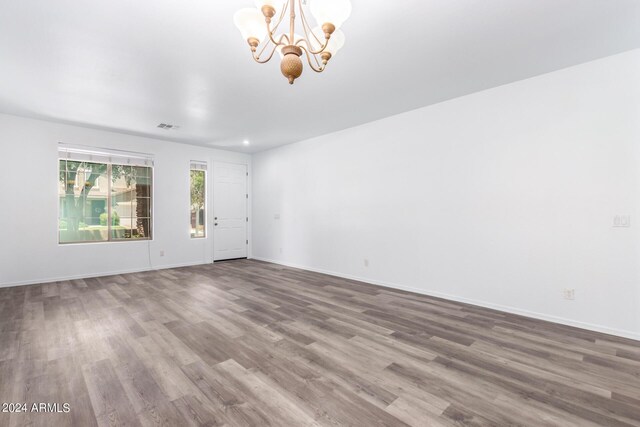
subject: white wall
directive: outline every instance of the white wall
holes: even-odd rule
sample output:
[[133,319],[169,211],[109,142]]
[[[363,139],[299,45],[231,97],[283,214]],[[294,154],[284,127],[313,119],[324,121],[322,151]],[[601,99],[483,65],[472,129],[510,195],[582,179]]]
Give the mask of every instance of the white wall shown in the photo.
[[[258,258],[440,296],[640,339],[640,210],[640,49],[438,104],[332,134],[260,153],[253,158],[253,256]],[[612,228],[613,218],[619,214],[633,215],[632,228]],[[562,289],[575,288],[575,301],[563,300]],[[390,95],[372,96],[369,103]],[[318,119],[331,120],[329,107],[327,116]]]
[[[213,258],[212,221],[213,215],[209,215],[209,230],[207,239],[191,239],[189,221],[189,168],[191,160],[207,161],[211,167],[214,160],[251,165],[249,155],[132,136],[5,115],[0,116],[0,286],[50,281],[68,278],[97,276],[107,274],[211,262]],[[100,243],[69,245],[58,245],[57,224],[58,196],[58,142],[148,153],[154,155],[154,218],[153,241]],[[209,172],[209,192],[212,187],[211,176]],[[165,250],[165,257],[160,257],[160,250]],[[209,197],[209,213],[213,197]]]

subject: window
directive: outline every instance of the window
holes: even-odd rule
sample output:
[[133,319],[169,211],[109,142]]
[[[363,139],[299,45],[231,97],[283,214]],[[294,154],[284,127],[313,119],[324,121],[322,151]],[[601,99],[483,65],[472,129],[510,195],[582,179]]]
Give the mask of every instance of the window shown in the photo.
[[74,243],[139,240],[152,239],[152,188],[153,168],[144,164],[151,162],[147,159],[134,159],[118,156],[61,149],[59,164],[59,243]]
[[202,238],[206,237],[206,169],[207,171],[206,163],[192,162],[190,170],[190,212],[191,238]]

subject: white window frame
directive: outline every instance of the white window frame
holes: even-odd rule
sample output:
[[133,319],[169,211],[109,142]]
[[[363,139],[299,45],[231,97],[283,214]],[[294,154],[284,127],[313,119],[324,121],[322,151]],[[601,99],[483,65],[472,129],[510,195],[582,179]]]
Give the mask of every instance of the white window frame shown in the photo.
[[[206,239],[208,235],[208,171],[207,162],[201,161],[196,161],[192,160],[190,163],[189,174],[189,234],[191,239]],[[203,214],[203,220],[202,225],[204,226],[203,235],[195,235],[190,231],[192,230],[191,223],[192,208],[191,201],[191,171],[204,171],[204,191]],[[196,221],[197,223],[198,212],[196,212]]]
[[[148,154],[73,145],[59,143],[58,150],[58,177],[60,173],[60,161],[71,161],[107,164],[107,240],[101,240],[61,241],[58,227],[58,245],[105,243],[136,242],[145,242],[153,241],[155,232],[154,213],[155,174],[153,156]],[[149,236],[141,238],[112,238],[112,170],[113,165],[126,166],[148,167],[150,173],[149,206]],[[58,203],[58,217],[57,228],[61,220],[60,213],[60,203]]]

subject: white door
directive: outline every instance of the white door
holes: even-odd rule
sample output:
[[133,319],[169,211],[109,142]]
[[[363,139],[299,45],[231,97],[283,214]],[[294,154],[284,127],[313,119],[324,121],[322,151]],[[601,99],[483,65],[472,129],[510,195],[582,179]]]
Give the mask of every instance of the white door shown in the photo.
[[214,261],[247,257],[247,165],[242,165],[218,162],[214,162],[214,174],[213,195],[214,207],[213,211],[214,217]]

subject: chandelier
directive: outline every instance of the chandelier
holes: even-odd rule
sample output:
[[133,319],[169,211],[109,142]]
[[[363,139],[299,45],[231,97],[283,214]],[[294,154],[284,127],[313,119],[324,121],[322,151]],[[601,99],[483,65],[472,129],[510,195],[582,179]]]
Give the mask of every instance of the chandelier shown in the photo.
[[[234,16],[234,21],[250,48],[253,59],[259,63],[267,63],[277,51],[281,58],[280,69],[291,85],[303,73],[303,62],[301,58],[304,54],[311,69],[319,73],[324,71],[328,62],[344,44],[345,40],[344,34],[339,28],[351,13],[351,5],[349,0],[255,0],[256,8],[245,8],[238,10]],[[318,25],[312,28],[307,17],[309,10]],[[288,29],[285,20],[288,16]],[[302,34],[295,33],[298,28]],[[307,10],[307,1],[311,6]]]

